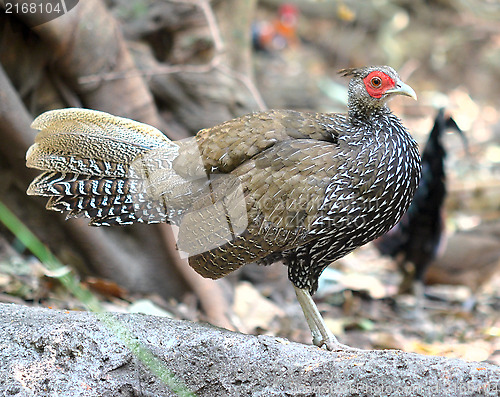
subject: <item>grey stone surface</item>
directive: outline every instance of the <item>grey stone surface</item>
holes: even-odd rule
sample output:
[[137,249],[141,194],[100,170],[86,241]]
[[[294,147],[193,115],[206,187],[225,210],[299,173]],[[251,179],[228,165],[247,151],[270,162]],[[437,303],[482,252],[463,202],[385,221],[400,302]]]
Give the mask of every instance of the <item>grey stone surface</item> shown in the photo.
[[4,304],[0,304],[0,395],[7,396],[168,396],[185,395],[210,396],[470,396],[498,396],[500,388],[500,368],[489,364],[413,354],[396,351],[347,351],[331,352],[273,337],[245,335],[201,324],[143,315],[107,314],[62,311]]

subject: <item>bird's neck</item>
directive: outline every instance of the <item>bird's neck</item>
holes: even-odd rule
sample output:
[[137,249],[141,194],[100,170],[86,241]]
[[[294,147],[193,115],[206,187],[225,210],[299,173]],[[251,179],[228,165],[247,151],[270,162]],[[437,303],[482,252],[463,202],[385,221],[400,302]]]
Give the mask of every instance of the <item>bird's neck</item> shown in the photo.
[[391,112],[389,108],[387,106],[374,110],[373,108],[370,113],[360,113],[350,108],[349,113],[348,122],[351,126],[349,133],[342,139],[346,145],[346,150],[363,151],[367,147],[377,147],[382,146],[387,148],[391,147],[397,153],[400,149],[405,151],[411,150],[411,156],[421,157],[416,148],[416,143],[402,123],[400,119]]
[[355,101],[350,101],[348,108],[348,113],[351,123],[356,124],[360,123],[365,124],[370,124],[377,123],[384,119],[389,117],[392,113],[386,104],[379,106],[371,106]]

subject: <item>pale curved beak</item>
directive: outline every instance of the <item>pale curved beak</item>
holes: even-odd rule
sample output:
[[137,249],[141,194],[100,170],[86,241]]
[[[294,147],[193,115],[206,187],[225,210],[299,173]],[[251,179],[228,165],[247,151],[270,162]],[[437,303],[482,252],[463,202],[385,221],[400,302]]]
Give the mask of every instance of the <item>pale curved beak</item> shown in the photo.
[[417,96],[414,90],[408,85],[404,83],[400,82],[395,88],[387,90],[386,93],[389,94],[402,95],[411,97],[416,100],[417,100]]

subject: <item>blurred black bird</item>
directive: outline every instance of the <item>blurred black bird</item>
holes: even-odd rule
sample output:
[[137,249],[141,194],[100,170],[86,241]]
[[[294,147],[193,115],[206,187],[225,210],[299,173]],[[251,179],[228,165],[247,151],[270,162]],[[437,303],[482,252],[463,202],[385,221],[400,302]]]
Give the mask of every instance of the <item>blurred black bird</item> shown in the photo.
[[446,195],[446,175],[444,165],[446,154],[442,141],[443,134],[448,130],[454,130],[459,133],[467,147],[465,137],[462,131],[451,117],[445,117],[444,109],[440,109],[438,113],[421,157],[422,167],[422,175],[413,200],[408,210],[397,225],[387,233],[376,240],[375,245],[383,255],[392,256],[404,276],[399,288],[399,294],[414,292],[419,303],[423,295],[423,283],[425,272],[429,265],[434,259],[442,246],[444,225],[443,214],[443,206]]

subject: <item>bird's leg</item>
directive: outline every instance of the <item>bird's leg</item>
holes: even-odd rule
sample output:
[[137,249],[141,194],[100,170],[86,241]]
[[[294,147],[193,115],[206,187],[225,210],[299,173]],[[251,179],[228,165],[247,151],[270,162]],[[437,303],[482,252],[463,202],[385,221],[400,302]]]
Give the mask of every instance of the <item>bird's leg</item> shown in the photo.
[[294,286],[297,298],[300,304],[309,327],[313,338],[313,344],[320,347],[324,345],[328,350],[343,349],[353,349],[338,342],[337,338],[333,334],[328,328],[309,292],[307,289],[302,289]]
[[425,288],[423,282],[420,280],[415,280],[413,284],[413,288],[415,297],[415,303],[414,314],[417,319],[422,320],[424,317],[424,308],[425,292]]
[[413,288],[416,300],[414,309],[413,314],[414,320],[417,325],[420,329],[424,337],[428,340],[435,340],[438,335],[438,331],[437,324],[431,321],[429,314],[425,309],[425,285],[421,279],[417,278],[413,284]]
[[473,311],[477,303],[477,300],[476,295],[474,292],[463,302],[462,307],[462,308],[465,312],[470,313]]
[[[306,289],[301,289],[294,286],[296,295],[299,303],[302,309],[307,323],[310,329],[312,336],[313,344],[320,347],[323,343],[323,337],[318,326],[316,321],[316,317],[321,315],[318,310],[309,293]],[[335,340],[336,342],[335,336],[332,335]]]

